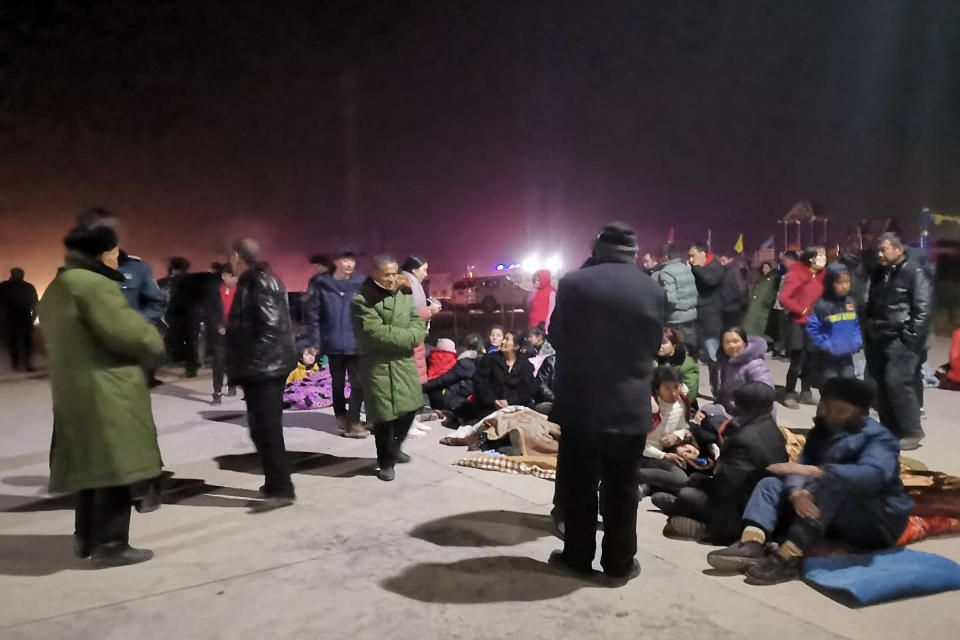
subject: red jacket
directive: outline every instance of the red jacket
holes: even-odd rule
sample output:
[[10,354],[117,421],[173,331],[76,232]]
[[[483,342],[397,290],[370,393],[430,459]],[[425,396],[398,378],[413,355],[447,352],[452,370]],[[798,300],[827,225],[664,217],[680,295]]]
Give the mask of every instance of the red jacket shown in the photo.
[[950,368],[946,375],[948,379],[956,383],[960,383],[960,329],[956,329],[952,336],[949,361],[950,363]]
[[801,261],[797,261],[790,268],[787,274],[785,282],[779,297],[779,301],[784,308],[791,312],[794,323],[801,324],[806,324],[808,315],[812,312],[814,304],[821,298],[823,291],[824,270],[822,269],[814,273],[809,266]]
[[437,349],[433,349],[427,361],[427,374],[428,380],[433,380],[441,376],[453,368],[457,362],[457,355],[448,351],[444,351]]
[[229,289],[222,282],[219,289],[219,293],[223,310],[223,322],[225,327],[228,324],[230,311],[236,291],[236,287]]
[[530,298],[529,305],[529,327],[533,327],[543,323],[545,331],[548,331],[550,319],[555,305],[556,295],[556,290],[551,283],[551,276],[549,270],[544,269],[536,272],[535,276],[539,276],[541,284],[540,288],[533,292]]

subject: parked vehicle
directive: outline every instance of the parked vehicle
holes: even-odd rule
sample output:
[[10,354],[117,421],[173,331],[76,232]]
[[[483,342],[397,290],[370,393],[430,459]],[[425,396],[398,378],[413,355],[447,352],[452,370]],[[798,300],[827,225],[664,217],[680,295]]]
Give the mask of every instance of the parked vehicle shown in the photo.
[[488,314],[492,314],[502,307],[509,309],[524,308],[530,291],[522,286],[509,274],[463,279],[453,284],[452,306],[462,309],[479,309]]

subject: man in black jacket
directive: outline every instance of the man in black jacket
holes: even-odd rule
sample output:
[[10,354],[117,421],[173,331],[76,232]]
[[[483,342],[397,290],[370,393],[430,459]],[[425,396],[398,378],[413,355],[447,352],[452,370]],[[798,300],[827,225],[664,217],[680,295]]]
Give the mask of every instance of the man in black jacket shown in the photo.
[[287,457],[282,428],[283,394],[285,379],[297,362],[286,290],[278,278],[260,259],[259,245],[253,240],[247,239],[235,242],[230,260],[234,273],[239,275],[235,296],[229,315],[227,334],[227,368],[229,379],[243,387],[247,408],[248,425],[265,475],[265,484],[260,490],[265,500],[255,507],[253,511],[264,511],[292,504],[296,498],[291,478],[291,466]]
[[13,370],[18,370],[22,367],[27,371],[34,371],[31,363],[32,345],[32,332],[38,301],[38,297],[35,287],[24,279],[25,275],[23,269],[16,267],[10,270],[10,278],[0,284],[0,311],[3,315],[3,327],[6,334]]
[[738,416],[727,425],[713,477],[694,475],[691,479],[691,485],[680,490],[675,498],[661,494],[654,495],[654,503],[670,517],[664,530],[664,536],[699,539],[707,538],[719,544],[730,544],[740,536],[742,513],[757,483],[768,474],[767,467],[772,464],[788,461],[784,438],[771,413],[776,394],[769,385],[759,382],[748,382],[734,392]]
[[878,253],[880,264],[872,273],[865,315],[865,347],[868,371],[878,387],[877,406],[881,422],[900,439],[902,451],[916,449],[925,435],[920,423],[920,406],[914,387],[915,377],[927,340],[931,315],[931,284],[921,264],[906,252],[903,243],[895,233],[885,233],[878,238]]
[[717,359],[723,327],[722,310],[723,305],[722,288],[725,273],[723,268],[715,258],[714,254],[708,252],[705,244],[696,243],[690,246],[688,254],[698,293],[697,318],[701,348],[701,359],[708,364],[712,391],[715,396],[719,385]]
[[731,254],[721,254],[720,263],[724,273],[721,286],[722,329],[739,325],[743,318],[745,290],[740,280],[739,267],[735,260],[735,256]]
[[604,526],[601,564],[606,575],[615,583],[623,583],[640,573],[636,559],[636,520],[639,492],[636,471],[653,420],[649,400],[653,366],[662,338],[666,303],[665,292],[635,265],[638,251],[636,232],[626,224],[616,223],[606,226],[596,238],[591,259],[579,270],[566,275],[559,283],[556,307],[550,323],[552,341],[562,365],[555,374],[555,402],[549,418],[563,428],[559,452],[555,502],[562,515],[565,532],[564,550],[551,555],[551,562],[583,575],[592,574],[598,506],[598,488],[602,482]]

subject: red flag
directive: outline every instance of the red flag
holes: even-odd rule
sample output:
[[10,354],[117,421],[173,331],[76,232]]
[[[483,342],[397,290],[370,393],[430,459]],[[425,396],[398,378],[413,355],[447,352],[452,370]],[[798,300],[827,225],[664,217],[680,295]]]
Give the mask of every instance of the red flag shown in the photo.
[[671,245],[675,244],[675,231],[673,226],[671,226],[667,241],[667,245]]

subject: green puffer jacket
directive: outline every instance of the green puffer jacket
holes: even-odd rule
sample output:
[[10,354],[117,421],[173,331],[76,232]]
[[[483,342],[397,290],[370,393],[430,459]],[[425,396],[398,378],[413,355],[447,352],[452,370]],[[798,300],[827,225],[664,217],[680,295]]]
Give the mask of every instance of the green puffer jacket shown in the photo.
[[657,271],[655,277],[664,289],[667,297],[667,325],[673,325],[691,322],[697,320],[697,310],[698,294],[695,280],[691,268],[679,258],[670,260]]
[[352,320],[359,351],[367,420],[375,424],[391,421],[403,415],[420,409],[423,405],[422,388],[413,355],[414,349],[425,340],[425,326],[416,309],[411,295],[401,292],[390,292],[378,286],[372,279],[368,278],[352,301]]
[[673,356],[658,359],[654,364],[658,366],[663,365],[670,365],[675,367],[681,375],[683,382],[688,388],[688,398],[692,401],[696,399],[699,394],[700,378],[700,364],[688,355],[684,346],[680,344]]
[[126,485],[160,475],[162,464],[143,366],[157,361],[165,349],[158,331],[127,303],[119,286],[125,279],[122,274],[83,254],[70,251],[65,264],[44,294],[39,306],[39,319],[46,343],[53,401],[54,431],[50,459],[51,473],[49,485],[53,492],[72,492],[86,489]]
[[780,276],[778,272],[772,271],[765,276],[761,275],[759,279],[752,288],[749,297],[749,304],[744,320],[743,327],[747,334],[761,336],[765,335],[769,316],[777,296],[780,283]]

